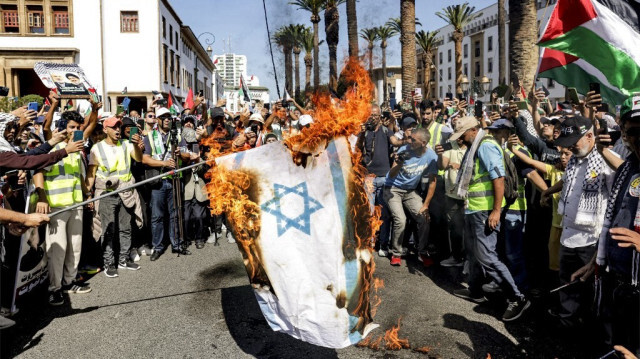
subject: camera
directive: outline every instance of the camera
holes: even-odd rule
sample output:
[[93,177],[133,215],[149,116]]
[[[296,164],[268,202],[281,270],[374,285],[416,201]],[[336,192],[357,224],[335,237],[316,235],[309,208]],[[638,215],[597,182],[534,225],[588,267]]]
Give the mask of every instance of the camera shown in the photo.
[[0,96],[4,97],[8,96],[9,92],[9,88],[8,87],[0,86]]
[[411,158],[411,154],[407,151],[402,152],[398,153],[398,160],[402,162],[404,162],[409,159]]

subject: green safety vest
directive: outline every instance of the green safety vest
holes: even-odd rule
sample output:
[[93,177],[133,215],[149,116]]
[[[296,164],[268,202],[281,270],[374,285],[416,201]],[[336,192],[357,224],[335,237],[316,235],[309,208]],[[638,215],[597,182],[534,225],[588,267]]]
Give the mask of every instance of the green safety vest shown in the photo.
[[[83,196],[81,184],[82,162],[80,154],[76,152],[69,155],[52,166],[50,170],[44,173],[44,188],[50,207],[57,208],[64,208],[83,201]],[[64,142],[61,142],[52,149],[51,153],[64,148],[68,145]]]
[[97,177],[104,179],[111,177],[117,177],[122,181],[126,182],[130,181],[132,177],[131,168],[131,152],[128,146],[130,141],[124,140],[119,141],[115,146],[117,150],[115,156],[108,156],[107,153],[108,147],[112,147],[103,140],[96,145],[99,156],[97,156],[98,166],[96,174]]
[[[520,178],[518,185],[518,197],[516,201],[509,206],[508,210],[519,211],[526,211],[527,209],[526,195],[525,190],[526,178]],[[513,147],[515,152],[521,149],[525,150],[531,158],[531,152],[524,146],[517,145]],[[516,156],[507,148],[507,152],[512,160]]]
[[[481,172],[480,161],[477,155],[474,161],[474,174],[470,182],[468,193],[468,210],[473,211],[489,211],[493,210],[494,200],[494,193],[493,184],[488,171]],[[479,146],[485,142],[489,142],[496,146],[499,149],[502,156],[504,155],[502,148],[492,136],[486,136],[481,142]],[[506,206],[506,201],[503,196],[502,207]]]
[[[442,135],[442,130],[443,124],[434,121],[430,126],[428,130],[430,134],[430,139],[428,145],[429,147],[435,151],[435,146],[440,144],[441,143]],[[445,170],[438,170],[438,176],[442,176],[445,174]]]
[[[162,136],[160,132],[156,130],[148,132],[147,137],[149,141],[152,151],[152,158],[163,161],[164,160],[162,157],[165,152],[165,147],[166,145],[163,141],[162,147],[157,148],[153,138],[153,133],[156,132],[160,135],[160,139],[162,139]],[[171,175],[163,177],[163,179],[171,179],[174,177]],[[181,141],[181,134],[179,134],[177,140],[179,144]],[[178,173],[178,177],[182,178],[182,172]],[[180,165],[181,161],[180,159],[176,165]]]

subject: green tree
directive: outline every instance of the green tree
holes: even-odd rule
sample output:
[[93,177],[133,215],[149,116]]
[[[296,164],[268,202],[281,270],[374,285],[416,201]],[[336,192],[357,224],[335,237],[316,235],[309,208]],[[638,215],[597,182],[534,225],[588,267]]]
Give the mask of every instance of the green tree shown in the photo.
[[310,21],[312,22],[313,26],[314,47],[313,54],[314,87],[317,88],[320,84],[319,59],[319,45],[318,24],[320,21],[320,13],[324,8],[326,0],[295,0],[288,3],[298,7],[298,9],[304,10],[311,13]]
[[423,86],[424,98],[427,99],[429,98],[430,86],[429,86],[433,54],[433,50],[435,49],[435,38],[439,32],[437,31],[425,32],[424,30],[420,30],[420,31],[416,33],[416,43],[422,50],[421,58],[423,73]]
[[375,42],[379,40],[377,30],[377,28],[365,28],[360,31],[360,37],[367,41],[368,47],[369,73],[370,77],[373,78],[373,51],[375,44]]
[[338,6],[347,0],[325,0],[324,7],[326,40],[329,50],[329,87],[335,92],[337,89],[338,76],[337,63],[337,49],[339,41],[339,15]]
[[385,25],[376,28],[376,32],[379,40],[380,40],[380,47],[382,51],[382,59],[383,93],[383,101],[386,102],[388,101],[387,78],[386,55],[386,51],[387,43],[388,39],[398,34],[396,30],[390,26]]

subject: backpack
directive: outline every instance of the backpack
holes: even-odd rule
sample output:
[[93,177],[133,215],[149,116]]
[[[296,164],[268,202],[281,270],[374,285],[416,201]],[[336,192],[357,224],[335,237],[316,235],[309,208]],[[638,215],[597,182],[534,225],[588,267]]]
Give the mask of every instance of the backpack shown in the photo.
[[518,172],[514,163],[512,159],[506,150],[502,150],[505,168],[504,185],[504,198],[508,207],[516,201],[518,197],[518,191],[519,183]]

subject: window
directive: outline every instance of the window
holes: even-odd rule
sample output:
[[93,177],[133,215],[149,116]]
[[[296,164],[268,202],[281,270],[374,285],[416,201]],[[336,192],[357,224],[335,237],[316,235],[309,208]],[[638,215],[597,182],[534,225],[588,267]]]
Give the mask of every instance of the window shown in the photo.
[[439,64],[442,64],[443,60],[443,56],[441,51],[439,54]]
[[163,38],[166,39],[166,22],[165,17],[162,17],[162,26]]
[[547,87],[549,88],[553,88],[555,87],[555,83],[553,79],[549,78],[547,83]]
[[468,58],[468,44],[464,44],[463,47],[464,58]]
[[170,66],[171,82],[172,87],[175,83],[174,80],[175,78],[174,73],[175,69],[174,54],[174,53],[171,49],[170,54]]
[[167,46],[165,45],[163,45],[163,60],[164,58],[163,65],[163,73],[164,83],[168,83],[168,59]]
[[474,76],[477,77],[481,76],[480,75],[480,62],[478,61],[476,61],[475,64]]
[[44,34],[44,14],[41,6],[27,6],[27,16],[29,29],[29,33],[40,34]]
[[443,78],[443,74],[442,69],[439,69],[439,80],[442,80]]
[[2,5],[2,10],[3,32],[8,33],[19,33],[19,20],[17,6],[15,5]]
[[53,18],[54,34],[69,34],[69,16],[68,12],[67,7],[61,6],[53,6]]
[[177,50],[179,50],[179,37],[177,32],[175,32],[175,45]]
[[452,52],[450,48],[448,51],[448,62],[450,63],[452,60]]
[[180,88],[180,56],[176,56],[176,65],[177,63],[176,71],[177,81],[176,79],[177,87]]
[[463,71],[465,76],[468,76],[468,64],[465,63],[463,66]]
[[135,33],[139,32],[138,11],[121,11],[121,33]]
[[487,71],[488,73],[492,73],[493,69],[493,58],[488,58],[487,68],[488,66]]
[[169,27],[170,44],[171,45],[173,45],[173,28],[171,24]]
[[476,57],[480,57],[480,41],[476,41],[474,45],[474,56]]
[[439,89],[439,96],[440,98],[444,98],[444,96],[442,86],[440,86]]
[[487,47],[488,51],[492,51],[493,49],[493,37],[491,36],[489,36],[487,40]]
[[452,74],[451,67],[449,67],[448,70],[448,80],[451,80],[452,78]]

